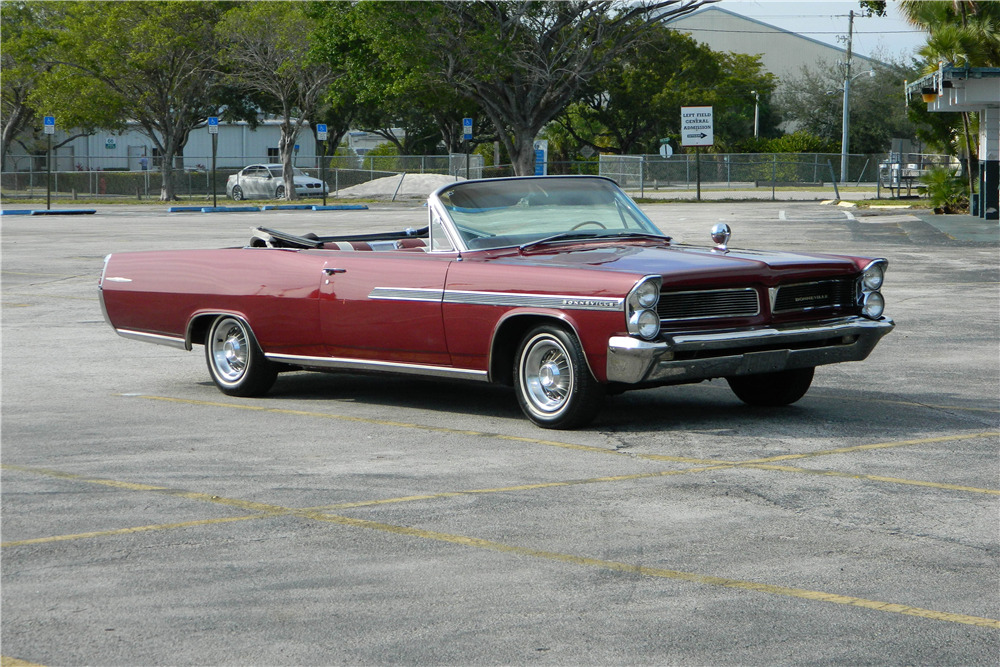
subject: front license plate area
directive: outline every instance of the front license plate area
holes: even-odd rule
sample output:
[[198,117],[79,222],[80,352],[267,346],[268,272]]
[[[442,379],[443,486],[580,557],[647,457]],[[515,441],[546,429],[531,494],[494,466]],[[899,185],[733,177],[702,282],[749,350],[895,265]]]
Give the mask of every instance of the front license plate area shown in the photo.
[[786,368],[789,350],[773,350],[748,353],[744,355],[738,373],[740,375],[746,375],[768,373],[780,371]]

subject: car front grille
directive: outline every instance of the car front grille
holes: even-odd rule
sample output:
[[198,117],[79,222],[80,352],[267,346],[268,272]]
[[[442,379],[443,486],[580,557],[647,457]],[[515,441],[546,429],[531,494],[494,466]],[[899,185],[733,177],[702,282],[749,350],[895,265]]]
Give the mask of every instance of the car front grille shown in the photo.
[[772,309],[775,313],[821,309],[849,308],[855,306],[857,301],[856,288],[856,280],[852,278],[811,282],[779,286],[774,299]]
[[752,317],[760,313],[760,308],[757,290],[748,287],[744,288],[679,292],[661,292],[657,310],[661,320],[675,320]]

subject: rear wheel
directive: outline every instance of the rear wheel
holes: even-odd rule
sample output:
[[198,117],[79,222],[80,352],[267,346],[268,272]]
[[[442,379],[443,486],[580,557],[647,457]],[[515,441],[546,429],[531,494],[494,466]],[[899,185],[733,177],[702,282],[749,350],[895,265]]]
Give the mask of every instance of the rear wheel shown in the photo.
[[729,386],[739,399],[750,405],[771,407],[788,405],[801,399],[809,389],[814,375],[814,367],[763,374],[728,377]]
[[285,189],[284,185],[279,185],[276,187],[274,199],[285,199]]
[[232,197],[234,201],[240,201],[244,199],[244,195],[241,186],[234,186],[232,190]]
[[277,376],[277,366],[269,361],[261,351],[248,325],[240,319],[226,315],[217,318],[210,327],[205,342],[207,364],[213,380],[219,389],[227,395],[247,397],[264,395],[271,388]]
[[584,425],[596,416],[604,397],[603,386],[594,379],[589,370],[582,348],[574,335],[561,327],[553,325],[541,325],[528,332],[523,338],[515,361],[514,376],[515,389],[520,407],[529,419],[542,428],[567,429]]

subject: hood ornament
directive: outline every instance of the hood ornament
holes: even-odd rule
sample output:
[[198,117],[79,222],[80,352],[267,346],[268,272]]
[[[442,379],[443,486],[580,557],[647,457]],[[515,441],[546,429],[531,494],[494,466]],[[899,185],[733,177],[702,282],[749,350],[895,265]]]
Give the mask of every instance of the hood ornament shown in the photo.
[[724,252],[728,251],[727,245],[732,233],[729,225],[725,223],[719,223],[714,225],[711,231],[711,236],[716,245],[716,249]]

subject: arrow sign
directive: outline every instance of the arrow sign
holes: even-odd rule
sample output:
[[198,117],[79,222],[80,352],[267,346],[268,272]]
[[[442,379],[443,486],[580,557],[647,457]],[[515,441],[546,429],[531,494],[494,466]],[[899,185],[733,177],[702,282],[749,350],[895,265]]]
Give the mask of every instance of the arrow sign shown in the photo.
[[712,146],[714,142],[713,106],[701,106],[697,107],[681,107],[681,126],[682,146],[689,147]]

